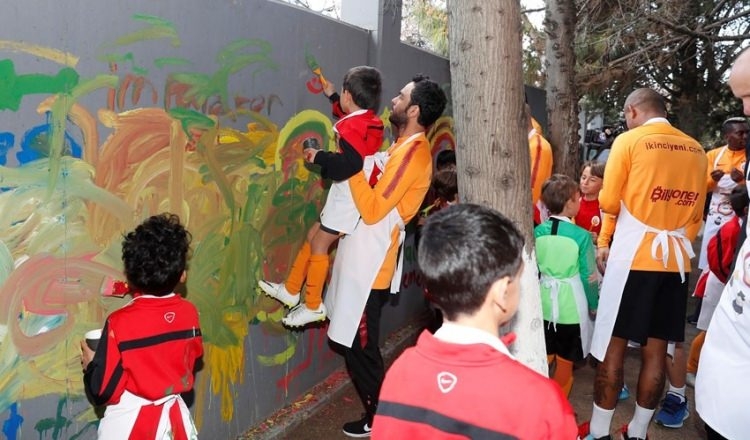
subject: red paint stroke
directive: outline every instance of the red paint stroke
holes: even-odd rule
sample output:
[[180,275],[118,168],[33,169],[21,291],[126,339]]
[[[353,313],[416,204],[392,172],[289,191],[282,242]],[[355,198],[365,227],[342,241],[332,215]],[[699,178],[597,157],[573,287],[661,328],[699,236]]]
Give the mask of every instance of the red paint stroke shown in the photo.
[[314,350],[315,342],[316,339],[325,341],[326,337],[328,325],[327,322],[324,326],[310,330],[316,334],[310,336],[307,340],[307,353],[304,361],[299,364],[283,377],[277,381],[277,387],[283,390],[287,390],[292,380],[298,376],[304,371],[309,368],[312,362],[313,354],[321,350]]
[[323,92],[323,86],[321,82],[319,77],[316,75],[306,82],[306,85],[309,92],[315,94],[319,94]]

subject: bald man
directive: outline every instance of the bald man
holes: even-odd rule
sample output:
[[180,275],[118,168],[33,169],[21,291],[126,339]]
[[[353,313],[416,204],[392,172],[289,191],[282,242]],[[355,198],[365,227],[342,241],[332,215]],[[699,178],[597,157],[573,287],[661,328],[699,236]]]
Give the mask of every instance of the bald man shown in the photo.
[[633,419],[619,430],[623,439],[645,439],[649,423],[662,395],[667,341],[684,341],[684,323],[688,293],[687,278],[693,253],[691,243],[700,228],[706,193],[706,154],[699,143],[670,124],[667,119],[664,99],[655,91],[645,88],[636,90],[627,97],[624,108],[625,119],[629,130],[616,138],[612,147],[599,199],[601,210],[617,217],[612,248],[598,248],[598,259],[605,269],[591,350],[592,355],[600,361],[595,378],[593,411],[587,438],[609,440],[611,420],[623,382],[623,362],[628,339],[640,343],[642,362],[636,397],[636,407]]
[[[724,290],[709,325],[701,355],[695,384],[696,408],[701,417],[705,421],[708,440],[733,439],[745,439],[750,435],[750,418],[747,411],[747,403],[750,396],[750,380],[748,374],[750,370],[750,241],[746,239],[738,254],[735,269]],[[744,114],[750,117],[750,50],[745,50],[735,61],[730,74],[729,84],[733,94],[743,102]]]

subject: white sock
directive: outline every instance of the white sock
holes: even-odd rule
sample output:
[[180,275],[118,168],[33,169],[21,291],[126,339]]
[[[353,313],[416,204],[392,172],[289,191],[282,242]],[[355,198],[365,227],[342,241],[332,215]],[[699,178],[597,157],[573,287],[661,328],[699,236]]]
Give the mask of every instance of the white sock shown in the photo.
[[646,438],[648,426],[655,411],[655,409],[648,409],[640,407],[636,402],[635,412],[632,420],[628,425],[627,433],[630,438]]
[[675,387],[671,384],[670,383],[668,392],[671,392],[676,394],[680,396],[682,400],[680,401],[684,401],[686,399],[685,394],[686,390],[686,386],[683,386],[679,388]]
[[589,429],[590,433],[593,438],[598,438],[608,436],[612,418],[614,413],[614,409],[608,410],[599,407],[595,404],[593,404],[593,409]]

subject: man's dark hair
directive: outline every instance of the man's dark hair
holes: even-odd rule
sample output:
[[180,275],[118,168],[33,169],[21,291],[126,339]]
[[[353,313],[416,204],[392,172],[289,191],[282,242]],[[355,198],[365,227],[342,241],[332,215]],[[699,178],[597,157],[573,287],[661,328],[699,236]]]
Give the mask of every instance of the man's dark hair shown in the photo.
[[362,109],[368,109],[377,112],[379,109],[382,90],[382,81],[381,74],[378,69],[368,66],[358,66],[350,69],[345,75],[343,80],[342,89],[350,93],[355,104]]
[[473,315],[484,302],[492,285],[504,277],[515,278],[522,265],[523,236],[511,221],[495,210],[475,204],[457,204],[429,216],[423,228],[418,253],[418,263],[430,300],[438,306],[449,320],[454,320],[460,315]]
[[725,136],[739,129],[738,126],[748,127],[748,122],[746,118],[742,117],[732,117],[723,122],[722,127],[722,135]]
[[447,103],[447,98],[444,92],[437,83],[431,80],[426,76],[417,73],[412,79],[414,86],[411,92],[411,97],[409,105],[417,105],[421,111],[417,121],[422,127],[426,128],[430,126],[442,115]]
[[451,165],[456,166],[456,158],[454,150],[441,150],[436,157],[436,169],[441,170],[446,167]]
[[541,199],[551,214],[556,215],[561,214],[567,202],[573,198],[579,191],[579,184],[568,176],[563,174],[553,174],[550,178],[543,183],[541,193]]
[[748,193],[746,185],[741,184],[734,187],[728,197],[731,206],[736,215],[741,218],[745,216],[745,210],[749,207],[750,201],[748,198]]
[[180,223],[179,217],[173,214],[166,213],[150,217],[130,232],[125,235],[122,244],[122,257],[126,277],[131,291],[150,295],[163,296],[173,292],[179,281],[186,267],[191,235]]

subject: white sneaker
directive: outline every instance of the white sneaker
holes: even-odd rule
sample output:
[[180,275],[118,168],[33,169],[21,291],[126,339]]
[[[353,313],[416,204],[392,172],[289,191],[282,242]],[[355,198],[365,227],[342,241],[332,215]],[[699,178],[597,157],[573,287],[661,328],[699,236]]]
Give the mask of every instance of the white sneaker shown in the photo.
[[300,294],[295,295],[287,291],[283,283],[274,283],[264,280],[259,280],[258,284],[265,294],[279,301],[287,307],[292,308],[298,305],[300,300]]
[[310,309],[304,304],[300,304],[293,308],[282,320],[282,324],[289,327],[301,327],[311,323],[323,321],[326,319],[327,315],[326,308],[322,302],[317,309]]

